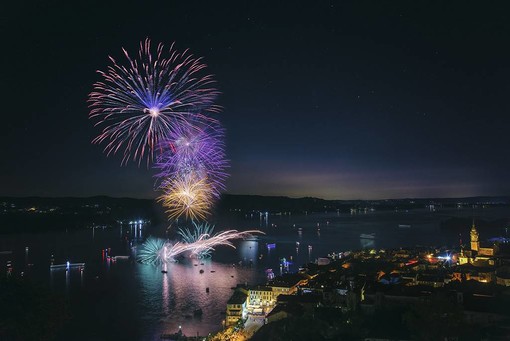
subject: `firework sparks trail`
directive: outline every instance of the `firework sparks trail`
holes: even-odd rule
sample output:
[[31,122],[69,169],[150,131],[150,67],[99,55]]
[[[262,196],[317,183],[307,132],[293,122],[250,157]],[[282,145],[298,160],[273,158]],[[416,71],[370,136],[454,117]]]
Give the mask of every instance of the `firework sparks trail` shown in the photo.
[[227,246],[235,248],[231,240],[239,239],[243,239],[251,236],[257,233],[264,233],[258,230],[254,230],[244,231],[240,232],[236,230],[226,230],[216,234],[212,236],[206,235],[202,235],[200,239],[196,242],[192,244],[194,247],[192,251],[191,255],[197,257],[203,252],[210,252],[214,251],[216,246]]
[[[142,246],[137,258],[139,262],[157,264],[175,261],[177,256],[186,252],[190,252],[190,257],[199,257],[200,253],[205,252],[213,252],[217,246],[228,246],[234,248],[233,240],[246,238],[256,234],[265,234],[258,230],[239,231],[235,230],[226,230],[211,236],[205,234],[199,235],[197,240],[192,243],[179,242],[173,243],[158,239],[149,237],[147,241]],[[148,243],[149,239],[152,242]],[[159,247],[154,247],[155,244]]]
[[211,75],[204,74],[206,65],[202,63],[200,58],[195,58],[186,50],[182,53],[176,52],[173,43],[167,51],[162,44],[158,44],[154,54],[150,39],[141,42],[137,58],[133,58],[123,49],[127,61],[126,65],[119,63],[113,58],[109,57],[112,65],[108,66],[107,71],[97,71],[104,79],[95,83],[93,91],[89,94],[90,112],[89,117],[98,120],[97,125],[104,126],[101,133],[92,142],[106,145],[104,149],[108,155],[123,151],[122,163],[126,164],[130,159],[141,164],[145,158],[148,166],[153,161],[156,148],[161,141],[166,139],[170,131],[180,124],[184,124],[189,120],[211,122],[215,120],[202,113],[220,111],[213,103],[219,92],[213,87],[214,81]]

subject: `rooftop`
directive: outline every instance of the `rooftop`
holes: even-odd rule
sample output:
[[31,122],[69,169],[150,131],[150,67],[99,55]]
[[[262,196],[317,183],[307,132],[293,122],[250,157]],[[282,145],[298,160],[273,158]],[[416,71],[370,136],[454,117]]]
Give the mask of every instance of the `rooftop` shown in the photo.
[[227,303],[228,304],[242,304],[246,302],[247,296],[247,295],[239,290],[236,290],[230,298]]

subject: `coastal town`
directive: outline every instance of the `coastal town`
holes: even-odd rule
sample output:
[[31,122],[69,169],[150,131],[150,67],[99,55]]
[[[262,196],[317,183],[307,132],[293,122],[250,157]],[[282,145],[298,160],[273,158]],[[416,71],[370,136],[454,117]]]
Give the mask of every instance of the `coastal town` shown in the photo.
[[477,333],[477,338],[496,340],[510,338],[510,250],[507,240],[503,238],[482,244],[474,221],[469,231],[470,241],[453,250],[422,247],[391,249],[368,249],[357,251],[330,254],[302,267],[295,273],[286,273],[269,280],[263,285],[250,286],[242,284],[237,286],[227,304],[223,330],[209,338],[213,340],[278,339],[278,335],[289,337],[295,333],[299,339],[335,339],[348,338],[368,340],[406,340],[420,337],[435,339],[439,336],[455,339],[467,334]]

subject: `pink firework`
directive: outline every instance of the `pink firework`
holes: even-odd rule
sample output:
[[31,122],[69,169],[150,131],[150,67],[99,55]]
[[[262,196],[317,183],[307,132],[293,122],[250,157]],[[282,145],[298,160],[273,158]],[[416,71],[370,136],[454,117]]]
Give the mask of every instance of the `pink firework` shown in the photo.
[[218,108],[213,103],[218,94],[211,75],[204,74],[206,65],[202,63],[200,58],[193,57],[187,50],[182,53],[175,51],[173,43],[168,50],[160,43],[153,52],[150,39],[141,42],[137,57],[133,58],[123,49],[124,54],[127,60],[126,65],[120,64],[113,58],[109,57],[112,63],[105,72],[97,71],[104,79],[94,84],[94,90],[89,94],[90,110],[89,118],[98,120],[96,125],[103,127],[101,132],[92,142],[106,145],[104,151],[109,155],[121,151],[123,155],[122,163],[126,164],[130,160],[140,163],[145,159],[148,166],[154,159],[159,144],[168,137],[169,133],[181,124],[185,124],[190,121],[216,122],[202,113],[217,112]]

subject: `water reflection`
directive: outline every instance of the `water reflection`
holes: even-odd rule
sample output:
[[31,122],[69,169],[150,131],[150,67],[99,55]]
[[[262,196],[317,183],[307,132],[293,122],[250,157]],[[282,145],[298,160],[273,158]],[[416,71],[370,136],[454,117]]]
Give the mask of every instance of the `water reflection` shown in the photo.
[[67,269],[65,271],[65,290],[66,294],[69,294],[70,278],[70,271],[71,270]]
[[259,245],[258,241],[252,240],[245,240],[247,241],[242,241],[238,247],[240,259],[242,260],[244,265],[247,265],[252,266],[257,265],[257,258]]
[[162,267],[162,310],[164,314],[169,314],[170,310],[170,305],[169,276],[167,275],[168,269],[168,265],[164,264]]
[[[162,333],[173,333],[181,326],[184,333],[188,335],[196,335],[197,331],[201,336],[221,328],[220,322],[225,310],[225,304],[232,293],[232,289],[239,283],[253,283],[257,281],[259,276],[247,268],[216,263],[211,260],[182,259],[180,263],[170,263],[164,267],[139,264],[135,264],[136,274],[140,287],[141,302],[150,319],[157,317],[156,321],[157,329]],[[240,256],[255,258],[259,243],[255,241],[247,241],[239,249]],[[201,315],[196,312],[200,309],[202,311]],[[166,273],[162,273],[160,269],[165,269]]]
[[[447,211],[442,211],[441,215],[432,215],[427,209],[426,213],[385,212],[363,215],[338,214],[333,212],[328,215],[311,214],[288,217],[270,216],[277,227],[266,229],[267,234],[256,241],[251,240],[237,243],[237,250],[221,247],[215,251],[213,260],[203,261],[182,259],[180,263],[167,265],[167,274],[161,273],[162,267],[142,265],[132,261],[101,262],[101,250],[111,247],[112,255],[130,255],[130,246],[136,246],[146,235],[157,233],[157,228],[142,224],[123,225],[121,229],[98,229],[93,240],[89,230],[78,230],[6,236],[2,237],[2,248],[16,250],[13,255],[1,256],[2,264],[12,259],[12,267],[16,274],[23,270],[23,264],[35,263],[26,274],[50,284],[55,292],[64,295],[67,291],[73,315],[77,317],[72,327],[85,335],[83,339],[92,339],[105,325],[109,326],[114,337],[126,336],[127,330],[137,332],[131,339],[159,339],[161,333],[174,333],[181,324],[186,335],[206,334],[222,327],[226,303],[232,292],[231,288],[240,283],[257,284],[278,273],[280,258],[287,257],[291,260],[290,271],[294,271],[305,262],[332,252],[376,247],[383,248],[422,244],[435,245],[458,244],[458,234],[440,229],[440,223]],[[78,274],[76,270],[51,272],[47,275],[50,262],[61,263],[69,259],[86,262],[88,271]],[[230,226],[240,230],[259,225],[257,214],[250,219],[224,218],[227,222],[218,222],[217,226]],[[510,215],[510,209],[483,210],[484,217],[494,219]],[[105,315],[102,324],[98,324],[96,316],[98,301]],[[472,216],[472,210],[449,212],[454,216]],[[412,224],[413,228],[406,232],[397,227],[403,222]],[[360,239],[360,233],[375,233],[376,239]],[[203,316],[193,316],[196,309],[202,309]],[[265,251],[267,244],[276,244],[275,249]],[[318,239],[317,221],[322,225]],[[123,322],[109,325],[113,318]],[[265,226],[266,220],[264,216],[260,224]],[[253,267],[249,267],[250,260],[253,260]],[[502,227],[501,234],[506,233]]]

